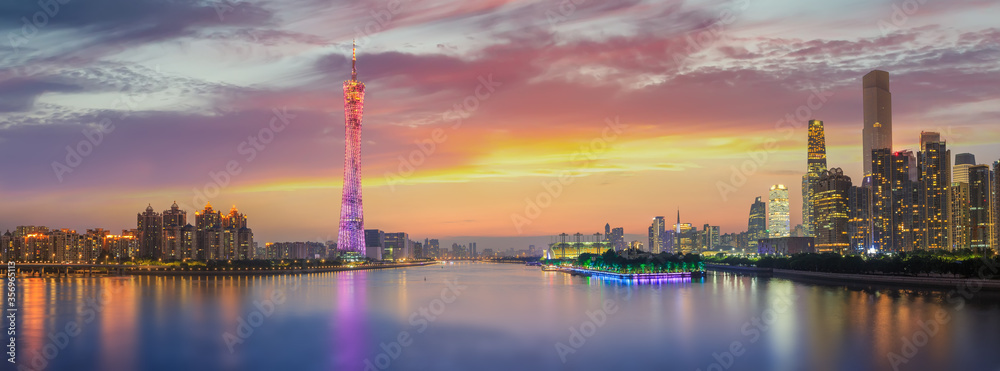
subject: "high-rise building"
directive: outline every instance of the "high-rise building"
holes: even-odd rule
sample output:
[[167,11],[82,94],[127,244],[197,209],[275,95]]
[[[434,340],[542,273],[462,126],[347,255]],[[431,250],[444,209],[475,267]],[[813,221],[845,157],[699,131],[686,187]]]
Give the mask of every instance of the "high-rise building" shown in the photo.
[[772,185],[769,192],[768,215],[768,230],[770,238],[785,237],[789,237],[791,232],[789,206],[788,189],[782,184]]
[[195,259],[202,260],[211,260],[220,259],[220,253],[219,252],[222,240],[222,217],[220,212],[214,210],[209,201],[204,209],[195,213],[195,236],[193,249]]
[[356,46],[352,52],[352,74],[351,79],[343,83],[345,106],[345,156],[341,210],[338,237],[338,248],[344,251],[356,253],[361,256],[366,256],[365,247],[364,225],[361,180],[361,141],[362,119],[365,85],[357,80],[356,59]]
[[969,176],[968,169],[971,167],[976,165],[975,155],[970,153],[960,153],[955,155],[955,159],[953,168],[952,183],[969,183]]
[[650,253],[657,254],[662,252],[663,245],[663,240],[665,233],[665,221],[663,216],[655,216],[648,230],[648,238],[649,242],[648,249]]
[[893,154],[888,148],[879,148],[872,151],[872,161],[871,178],[872,196],[870,202],[871,230],[873,247],[877,250],[885,252],[892,251],[898,251],[892,239],[893,214],[892,203],[892,180],[894,175],[892,167],[894,163]]
[[162,214],[163,222],[163,243],[161,251],[161,257],[166,258],[182,259],[185,258],[183,251],[183,227],[187,225],[186,212],[180,209],[176,202],[173,202],[169,210],[165,210]]
[[1000,251],[1000,160],[993,162],[993,185],[992,189],[993,197],[992,207],[993,223],[993,229],[992,233],[993,237],[993,251],[996,252]]
[[397,233],[385,233],[385,245],[382,256],[384,260],[398,260],[408,258],[410,250],[408,243],[409,241],[408,234],[404,232]]
[[744,246],[744,248],[751,247],[755,249],[758,240],[768,237],[767,232],[766,212],[767,206],[761,199],[761,197],[756,197],[755,201],[750,207],[748,223],[748,237],[747,237],[749,246]]
[[[368,258],[375,260],[383,260],[383,252],[385,249],[385,243],[386,235],[384,231],[377,229],[366,229],[364,232],[366,249],[365,250]],[[438,240],[431,240],[436,244]]]
[[[966,182],[952,182],[949,191],[949,200],[950,204],[949,219],[950,250],[971,248],[970,242],[971,232],[970,183]],[[966,181],[968,177],[968,169],[966,169]]]
[[845,176],[840,168],[834,168],[824,172],[816,183],[814,215],[814,220],[816,221],[815,246],[818,251],[844,253],[848,252],[850,244],[850,236],[848,232],[849,212],[849,196],[852,185],[851,177]]
[[137,258],[150,259],[156,259],[160,257],[163,241],[163,219],[161,214],[154,211],[150,204],[145,210],[145,212],[137,214],[137,228],[139,232],[139,250]]
[[478,253],[477,246],[476,242],[470,242],[469,245],[470,258],[474,258],[478,257]]
[[929,249],[950,249],[949,216],[950,207],[949,196],[950,177],[951,173],[950,164],[951,155],[944,141],[930,142],[921,143],[924,149],[918,155],[918,161],[921,192],[920,197],[923,240],[921,247]]
[[992,234],[993,230],[992,205],[992,173],[988,165],[983,164],[970,167],[968,176],[970,208],[970,246],[974,251],[981,252],[994,248]]
[[234,204],[229,213],[221,217],[221,234],[219,259],[224,259],[245,260],[254,258],[254,253],[252,236],[252,232],[247,226],[247,219],[246,215],[239,212]]
[[919,229],[917,184],[910,174],[914,172],[915,164],[915,157],[911,151],[903,150],[892,153],[891,197],[892,223],[892,240],[896,251],[912,251],[915,247],[916,235]]
[[864,176],[872,174],[872,151],[876,149],[892,149],[892,114],[891,97],[888,72],[877,70],[870,72],[863,77],[863,144]]
[[848,196],[849,215],[848,228],[848,232],[850,239],[850,248],[849,253],[856,254],[865,253],[873,248],[873,244],[871,230],[872,219],[870,213],[871,209],[870,205],[872,197],[871,176],[863,178],[861,186],[851,186]]
[[818,120],[810,120],[808,124],[808,138],[807,171],[802,180],[802,224],[805,236],[814,236],[815,224],[813,219],[814,195],[814,184],[827,169],[825,138],[823,122]]

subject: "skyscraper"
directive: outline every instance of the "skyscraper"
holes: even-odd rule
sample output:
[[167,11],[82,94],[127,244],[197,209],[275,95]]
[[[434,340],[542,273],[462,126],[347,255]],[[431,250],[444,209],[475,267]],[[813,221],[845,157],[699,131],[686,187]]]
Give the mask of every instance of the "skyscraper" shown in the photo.
[[993,227],[993,222],[991,212],[992,195],[991,188],[992,176],[990,167],[984,164],[970,167],[968,176],[969,184],[970,218],[970,247],[975,251],[982,252],[993,247],[992,235]]
[[815,205],[813,209],[816,224],[815,237],[815,246],[818,251],[827,251],[841,253],[846,253],[850,245],[850,237],[848,233],[849,209],[848,200],[852,183],[850,177],[844,175],[840,168],[833,168],[823,173],[816,183],[815,190]]
[[789,208],[788,189],[782,184],[777,184],[770,187],[768,210],[768,229],[770,238],[785,237],[789,237],[791,233]]
[[871,176],[863,178],[861,185],[851,187],[849,192],[848,199],[849,212],[848,231],[850,239],[850,252],[855,254],[868,252],[872,245],[871,223],[872,219],[870,214],[871,210],[870,204],[872,197]]
[[960,182],[969,183],[969,176],[968,169],[976,164],[975,158],[974,154],[968,153],[960,153],[955,155],[955,160],[953,170],[952,183]]
[[993,229],[992,233],[993,237],[993,249],[996,253],[1000,248],[1000,160],[993,162],[993,185],[992,189],[993,195],[992,209],[993,221]]
[[352,51],[352,74],[351,79],[343,83],[345,106],[345,156],[341,210],[338,237],[338,249],[350,252],[355,252],[361,256],[365,256],[365,243],[361,180],[361,139],[362,119],[365,85],[357,81],[356,60],[356,46]]
[[165,210],[162,214],[163,220],[163,239],[162,254],[164,258],[175,258],[180,259],[184,258],[182,245],[183,239],[183,228],[187,223],[186,216],[186,212],[180,209],[175,201],[169,210]]
[[892,197],[892,240],[895,247],[898,251],[909,251],[914,250],[919,221],[917,203],[918,197],[917,184],[909,175],[914,171],[915,157],[912,151],[903,150],[892,153],[892,174],[891,179],[892,185],[891,189]]
[[665,233],[665,221],[663,216],[656,216],[653,220],[648,230],[648,236],[649,242],[648,251],[654,254],[662,253],[663,244],[663,240]]
[[813,219],[814,197],[815,192],[814,188],[814,184],[827,169],[825,139],[823,122],[818,120],[810,120],[808,128],[808,140],[807,173],[803,175],[802,184],[802,223],[806,236],[814,236],[815,224]]
[[[949,204],[950,202],[949,221],[950,247],[952,250],[957,249],[965,249],[970,248],[971,227],[970,186],[969,182],[952,182],[949,188]],[[966,169],[966,180],[968,177],[968,169]]]
[[137,228],[139,232],[139,248],[138,257],[146,259],[154,259],[159,258],[163,239],[163,219],[161,214],[154,211],[150,204],[143,213],[137,214]]
[[863,142],[864,176],[872,174],[872,150],[886,148],[891,150],[892,144],[892,115],[891,96],[889,84],[889,72],[875,70],[870,72],[863,77]]
[[892,204],[893,153],[887,148],[879,148],[872,151],[871,193],[870,207],[872,243],[874,248],[880,251],[898,251],[892,240],[893,211]]
[[193,255],[200,260],[208,260],[219,259],[219,249],[221,245],[221,213],[213,209],[210,203],[207,203],[203,210],[195,213],[195,234]]
[[761,196],[756,198],[750,209],[748,223],[748,242],[751,247],[756,248],[757,242],[759,240],[768,237],[766,231],[766,209],[767,205],[761,200]]
[[951,156],[944,141],[929,141],[921,144],[924,150],[919,153],[918,160],[921,192],[920,196],[923,239],[922,248],[935,249],[950,249],[949,217],[950,205],[949,198],[950,174],[951,176],[950,161]]

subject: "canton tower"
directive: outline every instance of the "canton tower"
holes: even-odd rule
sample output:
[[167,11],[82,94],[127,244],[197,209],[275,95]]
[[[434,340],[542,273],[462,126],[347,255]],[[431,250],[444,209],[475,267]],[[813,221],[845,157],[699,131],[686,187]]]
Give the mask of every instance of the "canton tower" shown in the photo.
[[345,157],[343,181],[343,189],[338,239],[338,249],[344,251],[352,251],[365,256],[364,229],[361,182],[361,156],[360,152],[361,140],[362,118],[365,85],[357,81],[356,58],[356,43],[352,50],[352,72],[351,79],[343,83],[344,96],[345,130]]

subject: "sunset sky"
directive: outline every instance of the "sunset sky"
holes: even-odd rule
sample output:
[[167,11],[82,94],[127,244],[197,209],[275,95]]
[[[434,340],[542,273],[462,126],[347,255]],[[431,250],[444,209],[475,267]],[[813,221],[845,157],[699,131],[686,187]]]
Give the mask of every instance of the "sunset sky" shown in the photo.
[[[894,149],[916,149],[920,131],[940,131],[953,153],[972,152],[981,164],[1000,160],[1000,2],[992,0],[919,1],[587,1],[420,0],[366,1],[243,1],[55,0],[47,11],[36,1],[0,1],[0,231],[26,225],[81,229],[101,227],[115,231],[135,227],[135,215],[150,204],[160,212],[176,200],[192,215],[205,204],[201,194],[225,183],[209,202],[226,212],[233,204],[247,214],[257,242],[336,239],[344,153],[343,80],[350,78],[351,42],[358,38],[358,78],[367,85],[362,142],[365,227],[451,241],[480,241],[479,250],[544,244],[552,234],[602,232],[606,221],[644,238],[651,218],[663,214],[672,225],[678,207],[685,223],[721,225],[723,233],[745,231],[750,203],[779,182],[790,187],[793,226],[801,221],[801,178],[806,166],[806,119],[824,120],[830,167],[841,167],[858,183],[861,177],[862,75],[876,68],[891,73]],[[756,153],[760,160],[742,180],[734,183],[733,174]],[[89,151],[78,163],[67,161],[67,147]],[[528,200],[553,200],[527,216]],[[270,142],[255,147],[242,142],[259,135]],[[217,179],[229,163],[238,166],[238,173]],[[563,188],[548,191],[565,171]],[[112,124],[101,135],[94,134],[102,121]],[[732,185],[730,192],[720,192],[719,183]]]

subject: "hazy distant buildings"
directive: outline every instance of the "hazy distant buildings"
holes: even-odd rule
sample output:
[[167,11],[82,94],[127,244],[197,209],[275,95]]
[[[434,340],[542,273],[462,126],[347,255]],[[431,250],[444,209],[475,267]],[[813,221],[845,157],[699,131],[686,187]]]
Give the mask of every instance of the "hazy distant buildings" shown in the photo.
[[789,237],[791,232],[790,223],[788,190],[783,184],[777,184],[770,188],[768,208],[768,230],[770,238]]
[[815,184],[815,193],[813,213],[816,225],[815,236],[815,248],[819,251],[825,251],[843,253],[848,251],[850,246],[850,236],[848,232],[848,225],[850,217],[849,204],[849,197],[852,184],[851,179],[843,173],[840,168],[834,168],[824,172]]
[[864,176],[872,174],[872,151],[876,149],[892,149],[892,112],[891,97],[888,72],[877,70],[870,72],[863,77],[863,144]]
[[814,187],[816,182],[827,168],[825,138],[823,122],[818,120],[810,120],[808,124],[808,141],[807,164],[807,171],[802,180],[802,224],[805,236],[814,236],[815,224],[813,217],[814,199],[815,192]]

